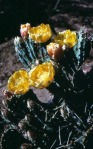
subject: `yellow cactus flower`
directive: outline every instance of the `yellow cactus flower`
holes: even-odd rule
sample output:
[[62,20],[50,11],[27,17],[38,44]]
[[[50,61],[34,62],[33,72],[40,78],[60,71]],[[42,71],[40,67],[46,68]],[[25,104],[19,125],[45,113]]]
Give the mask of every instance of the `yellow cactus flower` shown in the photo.
[[21,70],[14,72],[11,77],[10,77],[8,81],[8,85],[7,86],[9,91],[15,94],[22,94],[26,93],[29,89],[29,84],[30,86],[29,81],[29,76],[27,71],[22,69]]
[[55,70],[53,64],[50,62],[46,62],[42,64],[40,64],[34,68],[29,72],[30,78],[30,86],[36,87],[37,88],[43,88],[48,87],[51,82],[53,81],[55,73]]
[[64,30],[66,31],[60,32],[58,33],[57,36],[54,37],[54,42],[55,42],[61,45],[61,46],[65,45],[69,47],[70,48],[74,46],[76,44],[77,40],[76,32],[68,30]]
[[62,46],[64,44],[63,40],[64,42],[64,37],[62,33],[63,32],[59,32],[54,38],[53,40],[56,44],[57,43]]
[[52,42],[46,46],[47,51],[50,57],[55,60],[58,61],[62,58],[63,52],[62,48],[58,43],[54,43]]
[[40,24],[39,26],[30,28],[29,33],[30,38],[37,42],[38,43],[43,43],[47,41],[51,38],[52,34],[52,32],[50,28],[49,24]]

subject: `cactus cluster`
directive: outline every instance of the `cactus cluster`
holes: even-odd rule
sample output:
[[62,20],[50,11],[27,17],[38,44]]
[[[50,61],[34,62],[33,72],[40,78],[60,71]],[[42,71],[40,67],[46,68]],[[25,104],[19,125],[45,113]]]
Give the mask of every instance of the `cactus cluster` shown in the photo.
[[2,100],[2,107],[0,110],[0,117],[1,149],[72,149],[92,149],[93,147],[92,141],[93,135],[93,102],[92,100],[93,96],[92,92],[93,84],[93,54],[92,56],[93,48],[93,38],[88,36],[84,29],[77,32],[67,30],[59,33],[52,38],[52,32],[49,25],[42,24],[36,27],[31,27],[31,25],[27,23],[26,25],[21,25],[21,37],[16,37],[14,41],[16,54],[18,55],[20,61],[21,61],[25,68],[17,71],[9,78],[7,87],[9,89],[2,92],[6,98]]

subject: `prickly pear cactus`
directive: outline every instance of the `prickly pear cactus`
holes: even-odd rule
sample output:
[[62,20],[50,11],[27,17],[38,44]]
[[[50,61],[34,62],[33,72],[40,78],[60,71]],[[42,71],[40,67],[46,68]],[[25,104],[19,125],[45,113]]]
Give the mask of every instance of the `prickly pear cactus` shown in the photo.
[[92,37],[88,36],[84,29],[82,29],[78,32],[68,30],[61,32],[59,32],[56,36],[52,36],[52,32],[49,25],[42,24],[36,27],[33,27],[28,23],[21,26],[20,32],[22,37],[16,37],[14,41],[16,54],[18,55],[20,61],[21,61],[25,68],[17,71],[11,75],[8,81],[8,90],[3,91],[3,95],[7,98],[2,100],[2,107],[0,110],[0,121],[1,143],[1,149],[72,149],[93,149],[93,103],[92,99],[93,97],[92,93],[93,83],[93,59],[92,53],[93,41]]

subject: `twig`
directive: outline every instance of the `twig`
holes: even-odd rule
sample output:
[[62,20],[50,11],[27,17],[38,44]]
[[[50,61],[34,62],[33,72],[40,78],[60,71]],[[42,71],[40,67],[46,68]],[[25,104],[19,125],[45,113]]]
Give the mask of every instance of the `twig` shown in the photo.
[[51,146],[50,149],[52,149],[55,144],[57,140],[55,140]]
[[59,125],[59,145],[61,145],[62,144],[61,139],[61,130]]

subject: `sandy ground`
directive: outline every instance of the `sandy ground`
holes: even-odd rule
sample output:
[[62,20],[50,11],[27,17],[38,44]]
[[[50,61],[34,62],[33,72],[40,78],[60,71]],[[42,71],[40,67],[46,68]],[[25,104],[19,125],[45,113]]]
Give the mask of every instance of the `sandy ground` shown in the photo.
[[19,62],[17,57],[15,53],[13,41],[13,39],[11,39],[11,40],[7,42],[0,45],[0,99],[4,98],[3,97],[2,91],[3,89],[7,89],[7,87],[6,87],[9,76],[16,70],[17,70],[22,67],[21,63]]

